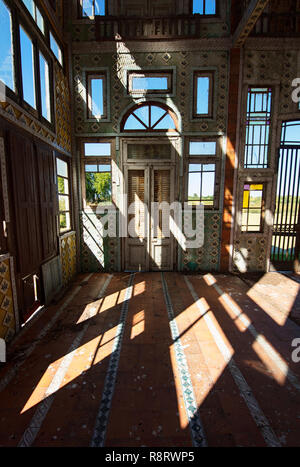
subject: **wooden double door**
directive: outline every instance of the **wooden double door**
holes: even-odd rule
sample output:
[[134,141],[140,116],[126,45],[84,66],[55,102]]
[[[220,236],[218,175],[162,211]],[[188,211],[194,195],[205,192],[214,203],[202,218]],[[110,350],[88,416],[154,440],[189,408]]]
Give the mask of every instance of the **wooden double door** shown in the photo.
[[[127,199],[126,204],[128,228],[128,235],[124,241],[125,254],[124,255],[124,266],[126,271],[172,271],[174,268],[174,239],[170,222],[170,213],[168,206],[172,204],[174,200],[174,167],[169,165],[137,164],[131,167],[127,166],[125,180]],[[157,208],[159,204],[161,209]]]

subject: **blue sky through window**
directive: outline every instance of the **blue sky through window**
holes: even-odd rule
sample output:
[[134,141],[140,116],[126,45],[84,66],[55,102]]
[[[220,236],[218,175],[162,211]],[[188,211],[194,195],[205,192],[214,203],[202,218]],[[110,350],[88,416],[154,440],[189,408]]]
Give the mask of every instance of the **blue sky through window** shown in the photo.
[[103,83],[103,78],[92,78],[91,81],[91,112],[93,117],[100,117],[104,115],[104,104]]
[[85,143],[84,146],[85,152],[85,156],[110,156],[111,154],[111,143]]
[[5,3],[1,0],[0,1],[0,37],[1,41],[0,56],[0,78],[8,87],[14,91],[15,88],[14,83],[14,69],[13,65],[12,42],[12,38],[11,21],[10,12]]
[[209,112],[209,96],[210,82],[210,78],[208,77],[197,77],[197,114],[200,115],[207,115]]
[[145,90],[154,91],[160,90],[164,91],[168,89],[168,78],[166,77],[133,77],[132,80],[132,89],[133,91],[138,90]]
[[82,0],[82,15],[85,16],[90,17],[95,15],[100,16],[104,16],[105,14],[105,0]]
[[45,58],[44,57],[40,52],[39,56],[40,64],[40,72],[41,94],[42,114],[44,118],[45,118],[49,121],[51,121],[51,117],[50,96],[50,88],[49,69],[49,65]]
[[193,14],[210,15],[215,15],[216,13],[216,0],[193,0]]
[[62,65],[62,53],[61,49],[53,35],[50,30],[50,46],[52,51],[61,65]]
[[23,99],[33,107],[36,108],[35,87],[34,62],[34,50],[32,41],[22,27],[20,25],[20,32],[21,54],[22,75],[23,87]]

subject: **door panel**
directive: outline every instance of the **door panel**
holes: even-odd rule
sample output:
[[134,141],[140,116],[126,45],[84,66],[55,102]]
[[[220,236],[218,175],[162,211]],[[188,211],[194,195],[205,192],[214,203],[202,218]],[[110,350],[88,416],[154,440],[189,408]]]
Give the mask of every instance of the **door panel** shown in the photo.
[[[151,270],[172,270],[172,261],[173,257],[172,252],[172,236],[169,235],[169,219],[170,213],[168,207],[162,205],[162,209],[158,211],[157,228],[157,232],[154,226],[154,213],[152,213],[151,220],[152,218],[151,227]],[[171,169],[153,168],[151,175],[152,175],[152,193],[151,200],[158,204],[165,203],[169,205],[173,202],[171,191]]]
[[58,249],[57,223],[57,201],[55,181],[54,166],[53,153],[52,149],[46,146],[38,145],[37,150],[39,191],[40,195],[40,209],[41,217],[42,239],[43,261],[50,259],[57,255]]
[[169,238],[168,233],[169,211],[165,209],[159,212],[157,221],[155,223],[155,213],[151,211],[152,203],[172,203],[174,197],[173,190],[171,181],[174,174],[172,168],[155,167],[145,164],[143,168],[135,169],[135,170],[128,168],[127,183],[128,203],[128,207],[134,203],[133,211],[128,213],[128,219],[131,235],[125,241],[125,270],[132,271],[144,271],[173,270],[173,237]]
[[18,260],[18,271],[22,274],[29,274],[38,269],[42,259],[42,253],[40,227],[41,223],[40,219],[39,198],[36,173],[37,173],[37,167],[36,156],[33,144],[30,140],[17,133],[10,132],[10,155],[12,167],[12,175],[17,236]]
[[148,270],[147,245],[147,237],[146,232],[148,219],[145,210],[145,203],[146,205],[148,200],[147,193],[148,189],[147,182],[146,169],[140,170],[128,170],[128,185],[127,189],[128,197],[128,208],[131,207],[131,211],[128,214],[128,221],[130,225],[130,231],[131,235],[126,239],[125,244],[126,260],[125,269],[131,271],[140,271]]

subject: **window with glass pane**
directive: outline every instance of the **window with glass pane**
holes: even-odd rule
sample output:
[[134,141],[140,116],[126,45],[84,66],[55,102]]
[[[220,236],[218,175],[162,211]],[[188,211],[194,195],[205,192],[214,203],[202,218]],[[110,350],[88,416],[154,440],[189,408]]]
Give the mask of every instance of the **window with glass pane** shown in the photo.
[[90,157],[99,157],[97,156],[106,157],[110,157],[111,155],[111,143],[105,142],[101,143],[84,143],[84,155]]
[[15,89],[14,74],[13,53],[12,30],[12,26],[11,15],[10,11],[5,3],[1,0],[0,1],[0,37],[1,41],[0,56],[0,78],[7,87],[14,91]]
[[68,163],[58,157],[56,160],[57,164],[57,183],[58,187],[59,207],[59,217],[60,233],[63,233],[67,231],[71,230],[71,222],[70,193],[69,174],[69,170]]
[[50,47],[55,56],[60,64],[61,65],[63,65],[63,56],[61,47],[58,44],[51,31],[50,32]]
[[104,16],[105,14],[106,0],[81,0],[81,14],[83,17]]
[[217,146],[217,145],[216,141],[191,141],[189,147],[189,155],[192,156],[216,156]]
[[35,82],[34,52],[34,46],[32,41],[21,25],[20,28],[20,37],[21,59],[22,74],[23,94],[23,99],[34,108],[36,108]]
[[28,10],[34,20],[43,34],[45,33],[44,19],[41,13],[34,0],[22,0],[24,4]]
[[244,167],[249,169],[254,168],[268,168],[269,164],[269,152],[270,132],[271,122],[272,100],[272,89],[268,88],[258,88],[250,87],[248,93],[245,144],[245,152]]
[[112,183],[111,168],[111,164],[100,164],[97,163],[93,164],[85,164],[85,173],[86,195],[86,201],[87,205],[95,208],[99,205],[110,205],[112,202]]
[[128,76],[128,89],[131,94],[166,94],[172,92],[172,72],[144,72],[130,72]]
[[49,64],[40,51],[39,55],[40,67],[40,77],[41,97],[41,101],[42,113],[43,117],[47,119],[50,123],[51,119],[51,115],[50,92],[50,73]]
[[215,195],[215,164],[201,164],[196,163],[194,164],[189,164],[188,183],[188,201],[190,205],[197,205],[202,204],[208,207],[214,207]]
[[208,15],[216,15],[216,0],[193,0],[193,14]]
[[213,73],[209,73],[195,72],[194,77],[194,117],[212,117],[212,112],[213,110],[212,103],[213,95],[212,97],[213,89]]
[[102,119],[107,118],[106,93],[106,75],[102,74],[97,75],[88,75],[88,85],[87,89],[88,93],[88,100],[87,98],[88,106],[88,112],[89,118]]
[[122,122],[121,126],[123,130],[128,131],[144,131],[148,132],[157,131],[176,131],[178,126],[175,115],[168,107],[161,106],[150,103],[145,103],[147,104],[142,104],[132,110],[129,115],[126,115]]
[[254,185],[256,184],[245,184],[244,187],[243,198],[242,221],[242,225],[241,230],[244,232],[261,232],[262,230],[263,213],[264,203],[264,185],[262,184]]

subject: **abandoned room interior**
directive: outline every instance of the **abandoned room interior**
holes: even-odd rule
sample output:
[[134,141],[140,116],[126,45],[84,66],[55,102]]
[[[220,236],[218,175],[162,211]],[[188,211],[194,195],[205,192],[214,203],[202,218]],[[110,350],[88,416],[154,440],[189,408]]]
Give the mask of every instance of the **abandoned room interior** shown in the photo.
[[0,0],[0,362],[0,447],[168,447],[173,448],[224,447],[300,447],[300,0]]

